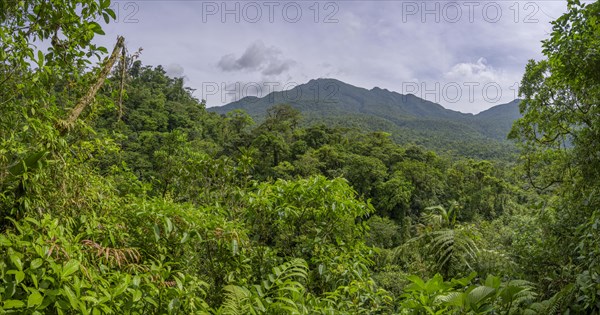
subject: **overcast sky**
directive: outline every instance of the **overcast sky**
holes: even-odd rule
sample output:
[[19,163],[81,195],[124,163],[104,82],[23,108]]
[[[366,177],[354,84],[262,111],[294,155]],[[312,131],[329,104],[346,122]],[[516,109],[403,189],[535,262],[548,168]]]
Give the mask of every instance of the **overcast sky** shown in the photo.
[[187,86],[197,89],[194,96],[207,100],[207,106],[221,105],[247,95],[265,96],[272,89],[287,89],[315,78],[335,78],[350,84],[370,89],[376,86],[405,94],[411,93],[454,110],[476,113],[495,105],[513,100],[527,60],[541,58],[541,40],[547,38],[551,30],[550,22],[566,11],[566,1],[317,1],[305,1],[114,1],[118,21],[104,27],[107,36],[97,41],[111,47],[117,35],[125,35],[130,52],[143,47],[141,59],[145,65],[162,65],[170,75],[184,77]]

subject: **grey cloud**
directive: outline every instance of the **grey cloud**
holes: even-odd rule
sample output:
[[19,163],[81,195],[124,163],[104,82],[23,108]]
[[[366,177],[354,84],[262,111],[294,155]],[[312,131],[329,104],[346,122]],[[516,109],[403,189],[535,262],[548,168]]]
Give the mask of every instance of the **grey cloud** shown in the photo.
[[166,74],[171,77],[183,77],[184,72],[184,68],[179,64],[169,64],[169,65],[165,67]]
[[294,61],[289,59],[283,60],[279,57],[283,54],[280,49],[274,46],[267,47],[262,41],[256,41],[247,48],[240,58],[236,58],[235,54],[229,54],[221,57],[217,67],[224,71],[240,71],[245,70],[247,71],[260,70],[262,74],[267,76],[278,75],[289,70],[295,63]]
[[267,76],[278,75],[289,70],[291,66],[292,66],[296,63],[292,60],[286,60],[282,61],[276,60],[272,60],[269,64],[262,72],[262,74]]
[[225,71],[230,71],[239,70],[242,68],[238,63],[235,57],[235,55],[231,54],[222,57],[218,64],[218,67]]

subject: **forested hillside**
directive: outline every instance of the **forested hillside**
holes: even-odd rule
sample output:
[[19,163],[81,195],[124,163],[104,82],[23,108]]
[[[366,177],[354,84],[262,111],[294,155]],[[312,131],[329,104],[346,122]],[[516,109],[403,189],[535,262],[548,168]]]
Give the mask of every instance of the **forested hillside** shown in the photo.
[[[434,150],[415,144],[398,144],[394,134],[377,127],[320,124],[287,103],[264,108],[264,119],[256,120],[240,109],[221,115],[207,110],[205,102],[195,98],[182,79],[169,77],[161,66],[144,65],[140,53],[128,51],[121,36],[113,48],[96,47],[92,40],[104,34],[99,21],[111,22],[115,17],[108,0],[0,2],[0,313],[15,314],[598,314],[600,310],[599,220],[600,190],[599,70],[600,5],[569,2],[569,12],[554,22],[551,37],[543,43],[546,60],[530,61],[523,77],[519,107],[522,117],[513,124],[509,137],[520,145],[520,157],[489,160]],[[480,121],[492,121],[501,113],[512,119],[514,103],[478,114]],[[440,117],[451,114],[431,103],[428,108]],[[444,127],[467,134],[460,125],[450,124]],[[492,134],[507,126],[489,127]]]
[[520,117],[517,100],[510,103],[495,106],[476,115],[463,113],[447,109],[440,105],[420,98],[412,94],[405,95],[376,87],[370,90],[353,86],[335,79],[317,79],[296,86],[289,90],[270,93],[261,98],[255,97],[245,97],[238,101],[219,107],[209,107],[208,110],[223,114],[240,109],[246,112],[256,121],[263,122],[268,108],[278,104],[288,104],[300,111],[303,117],[300,123],[307,126],[318,124],[324,124],[330,127],[346,127],[368,131],[384,131],[392,134],[392,138],[399,144],[416,144],[450,155],[476,158],[514,160],[517,150],[513,143],[506,140],[513,122]]

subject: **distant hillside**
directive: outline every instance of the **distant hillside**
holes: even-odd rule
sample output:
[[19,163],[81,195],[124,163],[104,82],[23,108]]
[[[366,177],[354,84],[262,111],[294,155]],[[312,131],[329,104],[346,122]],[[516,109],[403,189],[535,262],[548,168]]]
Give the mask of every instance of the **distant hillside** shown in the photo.
[[392,133],[395,140],[401,143],[417,143],[429,148],[454,154],[486,158],[505,157],[515,152],[514,146],[505,140],[513,121],[520,117],[517,100],[506,104],[495,106],[476,115],[463,113],[447,109],[440,105],[420,98],[411,94],[405,95],[376,87],[370,90],[354,86],[335,79],[316,79],[287,91],[274,92],[262,98],[250,97],[219,107],[211,107],[207,110],[223,114],[236,109],[244,110],[257,121],[264,119],[267,109],[273,105],[285,103],[293,106],[302,112],[305,124],[324,123],[331,126],[352,127],[367,131],[384,131]]
[[479,125],[479,129],[483,134],[494,137],[498,139],[505,139],[511,128],[514,121],[521,117],[519,109],[519,100],[515,100],[509,103],[495,106],[483,111],[476,115],[474,117]]

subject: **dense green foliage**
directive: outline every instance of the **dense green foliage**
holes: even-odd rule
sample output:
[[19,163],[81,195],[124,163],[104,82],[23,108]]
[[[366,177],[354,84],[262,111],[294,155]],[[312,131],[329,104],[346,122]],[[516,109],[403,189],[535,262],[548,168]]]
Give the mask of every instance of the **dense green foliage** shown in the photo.
[[[292,106],[280,104],[267,109],[258,124],[243,110],[221,115],[209,112],[180,78],[169,78],[161,67],[144,66],[136,54],[122,55],[106,81],[101,75],[110,58],[93,67],[92,56],[104,57],[108,50],[91,44],[94,36],[103,34],[101,26],[92,20],[115,18],[108,1],[86,0],[78,3],[37,1],[0,2],[0,176],[0,313],[33,314],[580,314],[599,314],[599,185],[598,131],[600,5],[569,3],[569,12],[556,21],[551,38],[543,43],[547,60],[529,62],[522,86],[521,117],[510,134],[522,144],[522,161],[491,161],[432,152],[418,145],[398,145],[393,134],[320,124],[302,124],[302,114]],[[99,76],[104,85],[89,104],[83,102]],[[74,122],[67,121],[81,104],[86,106]],[[33,42],[50,42],[48,51],[39,51]]]
[[598,298],[600,293],[598,255],[599,248],[598,219],[600,204],[598,193],[600,186],[600,126],[598,105],[600,98],[600,56],[598,52],[600,45],[600,6],[598,2],[585,6],[574,0],[569,6],[569,12],[553,22],[553,36],[543,42],[544,52],[548,59],[540,61],[529,61],[520,92],[525,98],[520,107],[525,115],[513,127],[512,136],[521,140],[525,153],[523,167],[532,187],[552,197],[546,206],[553,223],[543,226],[555,246],[561,249],[561,255],[550,256],[554,263],[563,269],[552,268],[565,280],[576,285],[567,287],[565,301],[571,311],[597,314],[600,310],[600,302]]

